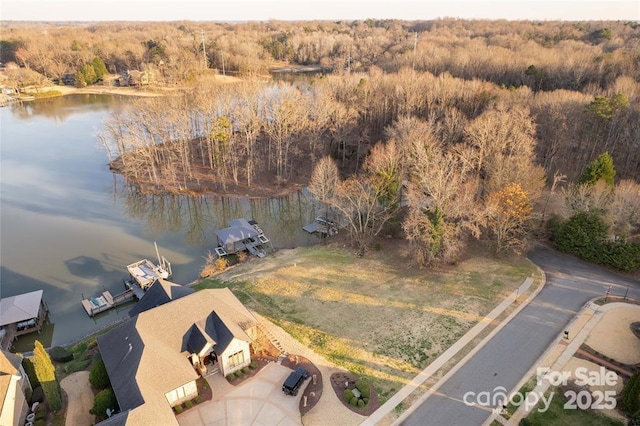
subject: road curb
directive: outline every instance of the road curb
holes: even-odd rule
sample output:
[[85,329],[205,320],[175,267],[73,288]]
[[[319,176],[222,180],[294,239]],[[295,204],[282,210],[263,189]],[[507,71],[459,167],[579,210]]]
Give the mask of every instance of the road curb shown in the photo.
[[[471,358],[481,349],[525,307],[536,297],[546,284],[546,275],[541,268],[534,264],[542,277],[540,285],[506,318],[498,326],[477,345],[429,390],[394,422],[393,425],[398,425],[408,417],[412,413],[446,381],[454,374]],[[534,263],[529,260],[532,264]]]
[[[595,326],[601,321],[603,314],[612,309],[618,308],[627,303],[621,302],[616,302],[602,305],[598,305],[593,302],[603,297],[597,296],[588,301],[564,328],[568,329],[590,310],[593,310],[593,315],[580,329],[567,347],[554,359],[550,360],[551,367],[560,362],[562,358],[569,358],[563,362],[563,366],[574,356],[576,351],[586,340]],[[516,386],[509,394],[510,395],[517,391],[528,381],[532,378],[537,369],[556,347],[564,338],[564,333],[560,333],[554,340],[543,354],[536,361],[530,369]],[[529,413],[525,412],[525,406],[521,404],[509,419],[505,419],[508,426],[516,426],[522,418],[526,417]],[[545,393],[548,389],[550,385],[547,383],[543,385],[537,385],[534,391]],[[482,426],[488,425],[500,415],[493,413]]]
[[[509,395],[517,391],[531,378],[538,367],[554,349],[557,344],[562,340],[564,333],[560,333],[534,363],[532,366],[514,388],[508,393]],[[593,302],[601,297],[600,295],[589,300],[571,320],[566,324],[565,329],[569,328],[576,322],[578,318],[584,314],[587,309]],[[500,415],[494,412],[483,424],[482,426],[487,426]],[[508,424],[514,424],[510,421],[515,420],[516,414],[520,411],[520,407],[511,417],[510,419],[506,419]]]
[[[401,416],[392,423],[392,425],[398,425],[403,421],[412,413],[448,379],[452,375],[460,368],[503,328],[507,324],[526,306],[535,298],[544,287],[546,283],[546,276],[543,270],[530,260],[526,259],[534,265],[541,275],[541,281],[537,288],[508,316],[462,359],[453,367],[432,387],[418,400],[413,403]],[[401,402],[429,377],[438,370],[452,357],[469,344],[469,342],[485,329],[490,321],[485,321],[493,312],[493,311],[479,323],[475,326],[485,323],[472,337],[466,336],[473,332],[473,328],[462,337],[458,342],[466,340],[463,346],[458,349],[445,360],[437,359],[426,368],[419,376],[423,375],[419,384],[417,385],[400,400],[392,404],[392,407],[386,411],[384,415],[371,416],[360,425],[363,426],[370,426],[375,424],[387,415],[397,404]],[[503,313],[505,309],[513,303],[517,302],[519,295],[519,290],[529,279],[534,280],[529,276],[523,284],[499,304],[494,310],[498,308],[512,298],[514,299],[503,307],[496,317]],[[430,368],[439,361],[442,363],[436,369]],[[435,370],[427,375],[424,374],[427,370]],[[386,404],[393,400],[393,396]],[[396,395],[402,394],[400,390]],[[416,377],[412,382],[416,382]]]

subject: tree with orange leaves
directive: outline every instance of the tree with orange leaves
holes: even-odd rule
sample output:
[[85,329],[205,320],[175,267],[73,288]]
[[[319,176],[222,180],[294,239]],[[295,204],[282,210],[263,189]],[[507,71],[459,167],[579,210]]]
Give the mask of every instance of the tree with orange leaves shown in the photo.
[[496,244],[496,252],[505,252],[510,250],[517,251],[523,248],[526,243],[527,229],[526,225],[531,216],[533,209],[529,196],[522,188],[519,184],[514,183],[506,185],[496,192],[492,193],[488,196],[486,205],[487,209],[487,226]]

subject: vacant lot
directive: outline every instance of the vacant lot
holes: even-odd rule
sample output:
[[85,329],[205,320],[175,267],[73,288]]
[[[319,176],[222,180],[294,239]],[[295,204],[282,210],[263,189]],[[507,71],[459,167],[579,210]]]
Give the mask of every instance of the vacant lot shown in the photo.
[[339,366],[358,374],[371,376],[384,401],[460,337],[535,270],[529,262],[521,258],[498,259],[480,254],[472,256],[455,266],[435,272],[414,269],[408,266],[406,260],[383,250],[360,258],[343,249],[326,247],[314,247],[280,251],[266,258],[240,265],[213,279],[205,280],[199,287],[228,286],[248,307],[271,319],[300,341]]

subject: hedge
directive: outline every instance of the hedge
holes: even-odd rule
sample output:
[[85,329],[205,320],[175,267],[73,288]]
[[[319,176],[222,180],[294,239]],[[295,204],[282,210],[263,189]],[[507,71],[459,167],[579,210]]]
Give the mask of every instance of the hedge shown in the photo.
[[110,382],[108,374],[106,368],[102,359],[98,359],[94,364],[91,369],[89,379],[91,386],[96,389],[102,389],[106,388],[110,386]]
[[611,241],[607,239],[608,227],[600,217],[595,212],[580,212],[573,216],[565,222],[559,225],[553,224],[554,231],[552,238],[557,248],[561,251],[575,255],[585,260],[628,272],[640,270],[640,244],[623,241]]
[[351,400],[354,396],[353,391],[349,389],[345,389],[345,390],[343,394],[343,398],[344,396],[345,401],[350,402]]
[[631,417],[637,416],[640,412],[640,372],[637,372],[628,380],[623,389],[622,395],[623,407],[624,411]]
[[118,406],[116,398],[114,393],[112,389],[106,389],[101,391],[95,396],[94,401],[93,407],[91,408],[90,413],[95,415],[104,419],[107,417],[106,412],[107,409],[117,410]]
[[49,355],[52,360],[57,362],[64,363],[71,361],[74,357],[72,352],[65,348],[60,346],[56,346],[49,350]]
[[363,398],[369,398],[370,396],[371,390],[371,386],[369,381],[365,379],[360,379],[355,383],[355,387],[360,391],[362,399]]

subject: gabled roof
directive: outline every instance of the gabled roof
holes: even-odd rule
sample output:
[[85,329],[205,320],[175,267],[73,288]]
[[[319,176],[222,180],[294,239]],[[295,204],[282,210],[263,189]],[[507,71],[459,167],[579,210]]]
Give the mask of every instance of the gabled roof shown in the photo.
[[225,348],[234,337],[247,341],[251,341],[243,330],[255,325],[257,321],[228,288],[202,290],[140,313],[104,335],[98,338],[98,344],[115,393],[122,411],[131,410],[127,419],[127,424],[176,424],[175,417],[165,398],[165,394],[197,378],[197,374],[188,357],[192,349],[215,340],[218,353],[222,344]]
[[21,365],[22,360],[22,356],[6,351],[0,349],[0,375],[8,374],[9,375],[15,375],[19,374],[19,369]]
[[193,353],[198,354],[208,345],[215,345],[215,341],[213,337],[208,334],[202,327],[197,324],[194,324],[189,331],[185,339],[186,343],[183,347],[183,351],[187,351],[189,353]]
[[37,317],[39,312],[41,300],[43,294],[43,290],[39,290],[32,292],[0,299],[0,326],[11,324],[31,319]]
[[164,304],[172,300],[194,293],[194,290],[190,287],[181,285],[159,278],[145,293],[141,300],[135,304],[133,308],[129,312],[129,316],[132,317],[140,313]]
[[249,222],[244,219],[234,219],[229,222],[230,227],[218,230],[216,234],[221,243],[224,244],[233,243],[245,240],[245,239],[257,237],[259,233]]
[[132,409],[145,403],[136,380],[130,380],[138,375],[138,371],[141,365],[142,357],[145,345],[137,329],[137,317],[125,322],[105,335],[97,338],[102,358],[108,373],[121,411]]
[[19,369],[21,364],[22,358],[21,356],[2,350],[0,350],[0,412],[2,411],[4,402],[8,393],[12,378],[12,376],[19,376],[20,374]]

